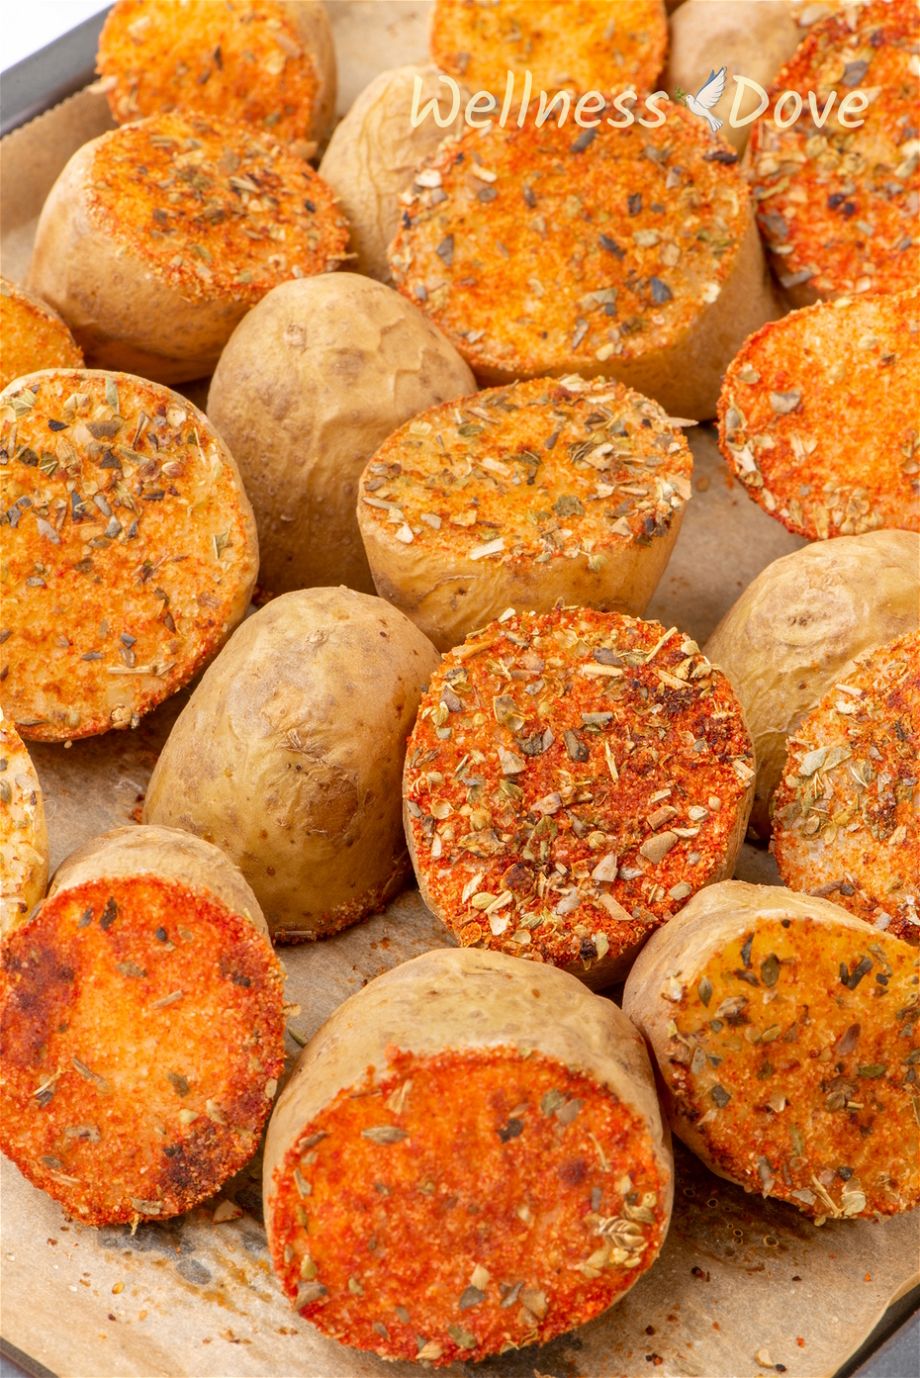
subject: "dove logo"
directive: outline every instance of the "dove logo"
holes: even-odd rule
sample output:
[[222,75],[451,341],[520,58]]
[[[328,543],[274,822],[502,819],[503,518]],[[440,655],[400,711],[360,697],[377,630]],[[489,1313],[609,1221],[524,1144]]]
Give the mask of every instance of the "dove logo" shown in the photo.
[[706,121],[712,131],[717,132],[723,125],[723,120],[712,113],[713,109],[723,96],[726,84],[727,68],[723,65],[717,72],[711,70],[708,78],[694,95],[685,93],[682,98],[685,105],[696,116]]

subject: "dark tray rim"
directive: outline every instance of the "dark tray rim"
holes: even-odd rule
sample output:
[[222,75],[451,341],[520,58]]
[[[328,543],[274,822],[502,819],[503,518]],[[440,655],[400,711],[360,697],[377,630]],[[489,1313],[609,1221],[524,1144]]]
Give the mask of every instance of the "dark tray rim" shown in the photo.
[[[98,39],[108,7],[5,71],[0,82],[0,138],[7,135],[91,83],[95,75],[95,56]],[[920,1353],[920,1285],[891,1306],[865,1341],[833,1378],[916,1378]],[[0,1337],[0,1353],[27,1373],[52,1378],[50,1371]]]

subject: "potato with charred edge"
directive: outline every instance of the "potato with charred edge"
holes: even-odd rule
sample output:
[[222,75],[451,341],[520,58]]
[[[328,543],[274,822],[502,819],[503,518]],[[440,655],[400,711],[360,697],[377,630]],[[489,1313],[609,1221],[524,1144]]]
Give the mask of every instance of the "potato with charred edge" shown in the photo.
[[416,176],[412,198],[388,253],[395,283],[448,336],[484,384],[550,375],[611,376],[657,401],[674,417],[704,419],[714,414],[723,369],[749,333],[780,313],[764,262],[747,190],[731,150],[706,136],[698,120],[680,105],[670,104],[661,128],[610,127],[610,109],[600,113],[596,129],[549,120],[468,129],[443,143]]
[[697,889],[732,873],[747,823],[754,783],[753,750],[739,705],[728,681],[702,657],[695,642],[675,629],[618,614],[564,607],[545,614],[510,613],[471,636],[443,659],[425,695],[407,749],[404,784],[406,834],[422,897],[461,945],[488,948],[537,963],[558,965],[598,988],[621,977],[652,929],[670,919]]
[[336,90],[335,53],[328,13],[318,0],[220,0],[117,0],[110,10],[100,37],[97,62],[113,117],[120,125],[163,110],[196,110],[231,122],[247,124],[288,144],[323,139],[334,117]]
[[410,420],[384,442],[362,474],[357,519],[378,592],[404,611],[444,651],[509,608],[548,611],[558,602],[643,614],[671,554],[691,490],[692,456],[682,434],[657,404],[614,381],[598,379],[589,382],[573,376],[560,380],[533,380],[487,391],[433,408]]
[[789,529],[812,540],[855,534],[884,527],[920,530],[920,417],[916,403],[916,379],[920,374],[920,290],[817,303],[768,324],[748,339],[726,372],[719,401],[719,444],[725,459],[754,501]]
[[775,887],[729,881],[703,889],[669,925],[651,937],[625,984],[623,1008],[648,1038],[665,1087],[665,1108],[673,1130],[715,1172],[750,1191],[785,1201],[816,1220],[896,1214],[920,1203],[920,1156],[915,1112],[919,1001],[917,949],[886,933],[872,933],[863,922],[831,902]]
[[920,883],[920,821],[917,809],[917,766],[920,759],[920,633],[915,632],[867,652],[840,673],[817,707],[803,720],[789,741],[783,775],[776,791],[772,845],[783,880],[793,888],[828,897],[881,930],[915,943],[920,942],[918,903]]
[[910,532],[882,531],[810,545],[772,563],[757,576],[722,619],[705,646],[706,656],[726,673],[737,691],[754,743],[758,772],[751,818],[752,833],[763,839],[769,835],[771,798],[782,773],[788,737],[834,683],[844,665],[861,652],[916,628],[920,619],[920,536]]
[[45,892],[48,874],[48,841],[42,789],[29,754],[15,728],[0,709],[0,938],[24,921]]
[[618,1300],[653,1263],[665,1238],[672,1206],[673,1162],[643,1041],[619,1009],[552,967],[533,968],[493,953],[436,949],[383,974],[343,1004],[309,1042],[270,1122],[264,1160],[264,1207],[272,1262],[284,1292],[302,1315],[333,1339],[386,1357],[444,1366],[546,1341],[591,1319]]
[[[463,123],[460,112],[451,122],[452,97],[433,66],[406,66],[380,72],[360,94],[334,131],[320,165],[320,175],[334,190],[350,225],[351,264],[354,270],[385,282],[391,278],[386,251],[398,228],[401,214],[401,197],[411,185],[416,168],[448,134],[458,132]],[[419,88],[418,111],[434,100],[439,115],[432,113],[415,125],[413,120],[415,81]]]
[[302,590],[275,599],[244,623],[200,682],[174,726],[153,772],[144,807],[144,821],[183,828],[218,845],[235,861],[256,893],[275,941],[307,941],[332,934],[384,907],[401,890],[409,870],[400,816],[400,779],[406,738],[414,720],[420,696],[438,660],[434,647],[408,619],[382,600],[342,588]]
[[[873,0],[867,4],[847,5],[816,23],[774,80],[769,108],[754,124],[749,146],[751,176],[760,229],[778,278],[795,306],[844,295],[905,290],[917,284],[920,250],[915,230],[916,206],[920,183],[915,143],[916,55],[920,32],[916,0]],[[793,121],[786,92],[816,92],[819,112],[834,94],[836,99],[825,119],[817,123],[808,102]]]
[[662,0],[567,0],[561,9],[557,0],[435,0],[430,33],[431,56],[439,68],[462,81],[473,91],[487,90],[502,99],[510,72],[522,82],[526,72],[530,74],[534,92],[569,89],[577,93],[618,90],[633,86],[641,90],[653,90],[662,68],[669,30]]
[[5,278],[0,277],[0,387],[4,387],[21,376],[46,368],[83,366],[83,356],[64,321],[43,302]]
[[233,458],[204,415],[183,397],[155,383],[129,375],[97,371],[49,370],[20,378],[0,395],[0,486],[3,628],[0,638],[0,676],[5,710],[25,738],[61,741],[137,725],[140,717],[186,683],[216,652],[247,610],[259,560],[253,517]]
[[67,321],[90,364],[134,372],[165,383],[195,379],[210,373],[234,328],[247,311],[281,281],[334,271],[346,257],[348,230],[332,192],[305,161],[279,143],[242,125],[231,125],[197,114],[161,113],[104,134],[82,146],[70,159],[49,193],[39,219],[28,282]]
[[101,1225],[164,1219],[182,1213],[212,1194],[254,1154],[284,1063],[283,975],[253,893],[220,850],[176,830],[129,826],[98,837],[62,863],[47,898],[30,921],[7,937],[0,951],[0,1147],[29,1179],[84,1224]]
[[206,410],[235,455],[255,511],[261,547],[260,583],[274,594],[340,582],[366,593],[374,590],[355,515],[359,475],[370,457],[391,431],[427,407],[474,391],[476,381],[458,353],[440,332],[393,289],[351,272],[276,287],[239,325],[223,353],[210,386]]

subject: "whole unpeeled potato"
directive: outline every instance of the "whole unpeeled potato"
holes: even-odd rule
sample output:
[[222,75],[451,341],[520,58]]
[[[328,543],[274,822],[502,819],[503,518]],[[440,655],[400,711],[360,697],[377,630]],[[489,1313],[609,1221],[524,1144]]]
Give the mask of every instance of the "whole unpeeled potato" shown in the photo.
[[433,645],[404,615],[385,601],[343,588],[316,588],[291,592],[270,602],[240,627],[208,669],[175,724],[159,758],[146,794],[144,821],[184,830],[215,844],[235,862],[257,897],[275,941],[304,941],[331,934],[384,906],[410,875],[401,817],[401,780],[406,741],[422,694],[439,659]]
[[[806,33],[809,23],[831,11],[832,4],[808,4],[803,0],[685,0],[670,20],[670,44],[664,84],[672,94],[678,88],[692,95],[723,65],[727,67],[725,94],[712,113],[725,121],[720,133],[739,153],[745,148],[753,122],[734,129],[728,121],[735,95],[734,77],[743,76],[768,89],[776,73],[788,61]],[[757,93],[746,87],[738,113],[743,118],[758,107]]]
[[[349,223],[356,270],[384,282],[391,280],[386,251],[397,230],[400,216],[399,196],[410,185],[415,168],[432,153],[442,139],[459,130],[463,123],[460,104],[453,120],[451,92],[434,66],[407,66],[383,71],[362,91],[335,130],[323,158],[319,173],[335,192]],[[434,98],[438,103],[439,125],[433,113],[414,125],[412,119],[417,80],[419,111]]]
[[395,290],[357,274],[335,273],[323,278],[292,280],[272,290],[238,325],[221,356],[210,387],[206,411],[236,459],[256,517],[261,549],[260,583],[273,593],[338,582],[369,593],[375,591],[355,516],[359,476],[367,461],[385,438],[403,422],[427,407],[477,390],[472,372],[443,334]]

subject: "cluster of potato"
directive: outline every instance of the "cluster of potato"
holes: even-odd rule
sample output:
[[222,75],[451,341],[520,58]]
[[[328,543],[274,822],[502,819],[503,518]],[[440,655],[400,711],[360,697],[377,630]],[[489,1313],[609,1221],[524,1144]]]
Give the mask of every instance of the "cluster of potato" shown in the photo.
[[[839,57],[880,88],[870,118],[878,166],[847,192],[855,209],[805,230],[801,210],[841,181],[831,140],[806,172],[771,105],[739,166],[746,130],[713,135],[674,98],[663,130],[409,123],[412,92],[444,102],[437,68],[500,97],[504,71],[532,70],[550,90],[656,86],[669,26],[661,0],[620,0],[628,23],[603,0],[572,0],[561,39],[552,4],[436,0],[430,66],[382,72],[332,132],[336,53],[321,3],[118,0],[104,28],[98,63],[117,127],[78,151],[56,182],[40,219],[27,289],[3,284],[1,704],[3,1148],[30,1178],[86,1223],[163,1219],[209,1196],[254,1152],[283,1071],[283,974],[272,944],[324,939],[384,908],[413,875],[445,929],[445,948],[397,968],[348,1001],[311,1042],[272,1115],[265,1157],[266,1221],[278,1278],[301,1314],[344,1343],[439,1365],[551,1338],[615,1302],[654,1261],[667,1231],[674,1181],[667,1123],[719,1174],[819,1219],[895,1213],[920,1197],[909,1125],[916,1036],[918,653],[917,419],[904,412],[920,341],[901,206],[917,167],[892,147],[916,16],[903,0],[863,9],[685,0],[670,21],[669,86],[702,84],[711,51],[766,84],[825,77]],[[765,568],[725,616],[705,647],[642,616],[674,548],[692,482],[684,427],[717,415],[725,459],[760,506],[813,543]],[[154,767],[140,827],[115,830],[67,860],[49,891],[42,793],[21,738],[57,742],[128,727],[204,670]],[[731,881],[744,835],[767,840],[789,889]],[[212,374],[204,412],[167,386]],[[482,1208],[506,1223],[488,1247],[468,1221]],[[588,991],[626,975],[625,1014]],[[342,1154],[366,1188],[341,1205]],[[158,1041],[152,1054],[130,1034],[144,1019]],[[639,1026],[665,1086],[661,1109]],[[782,286],[814,302],[788,314]],[[876,216],[880,244],[851,227]],[[856,133],[848,167],[868,156]]]

